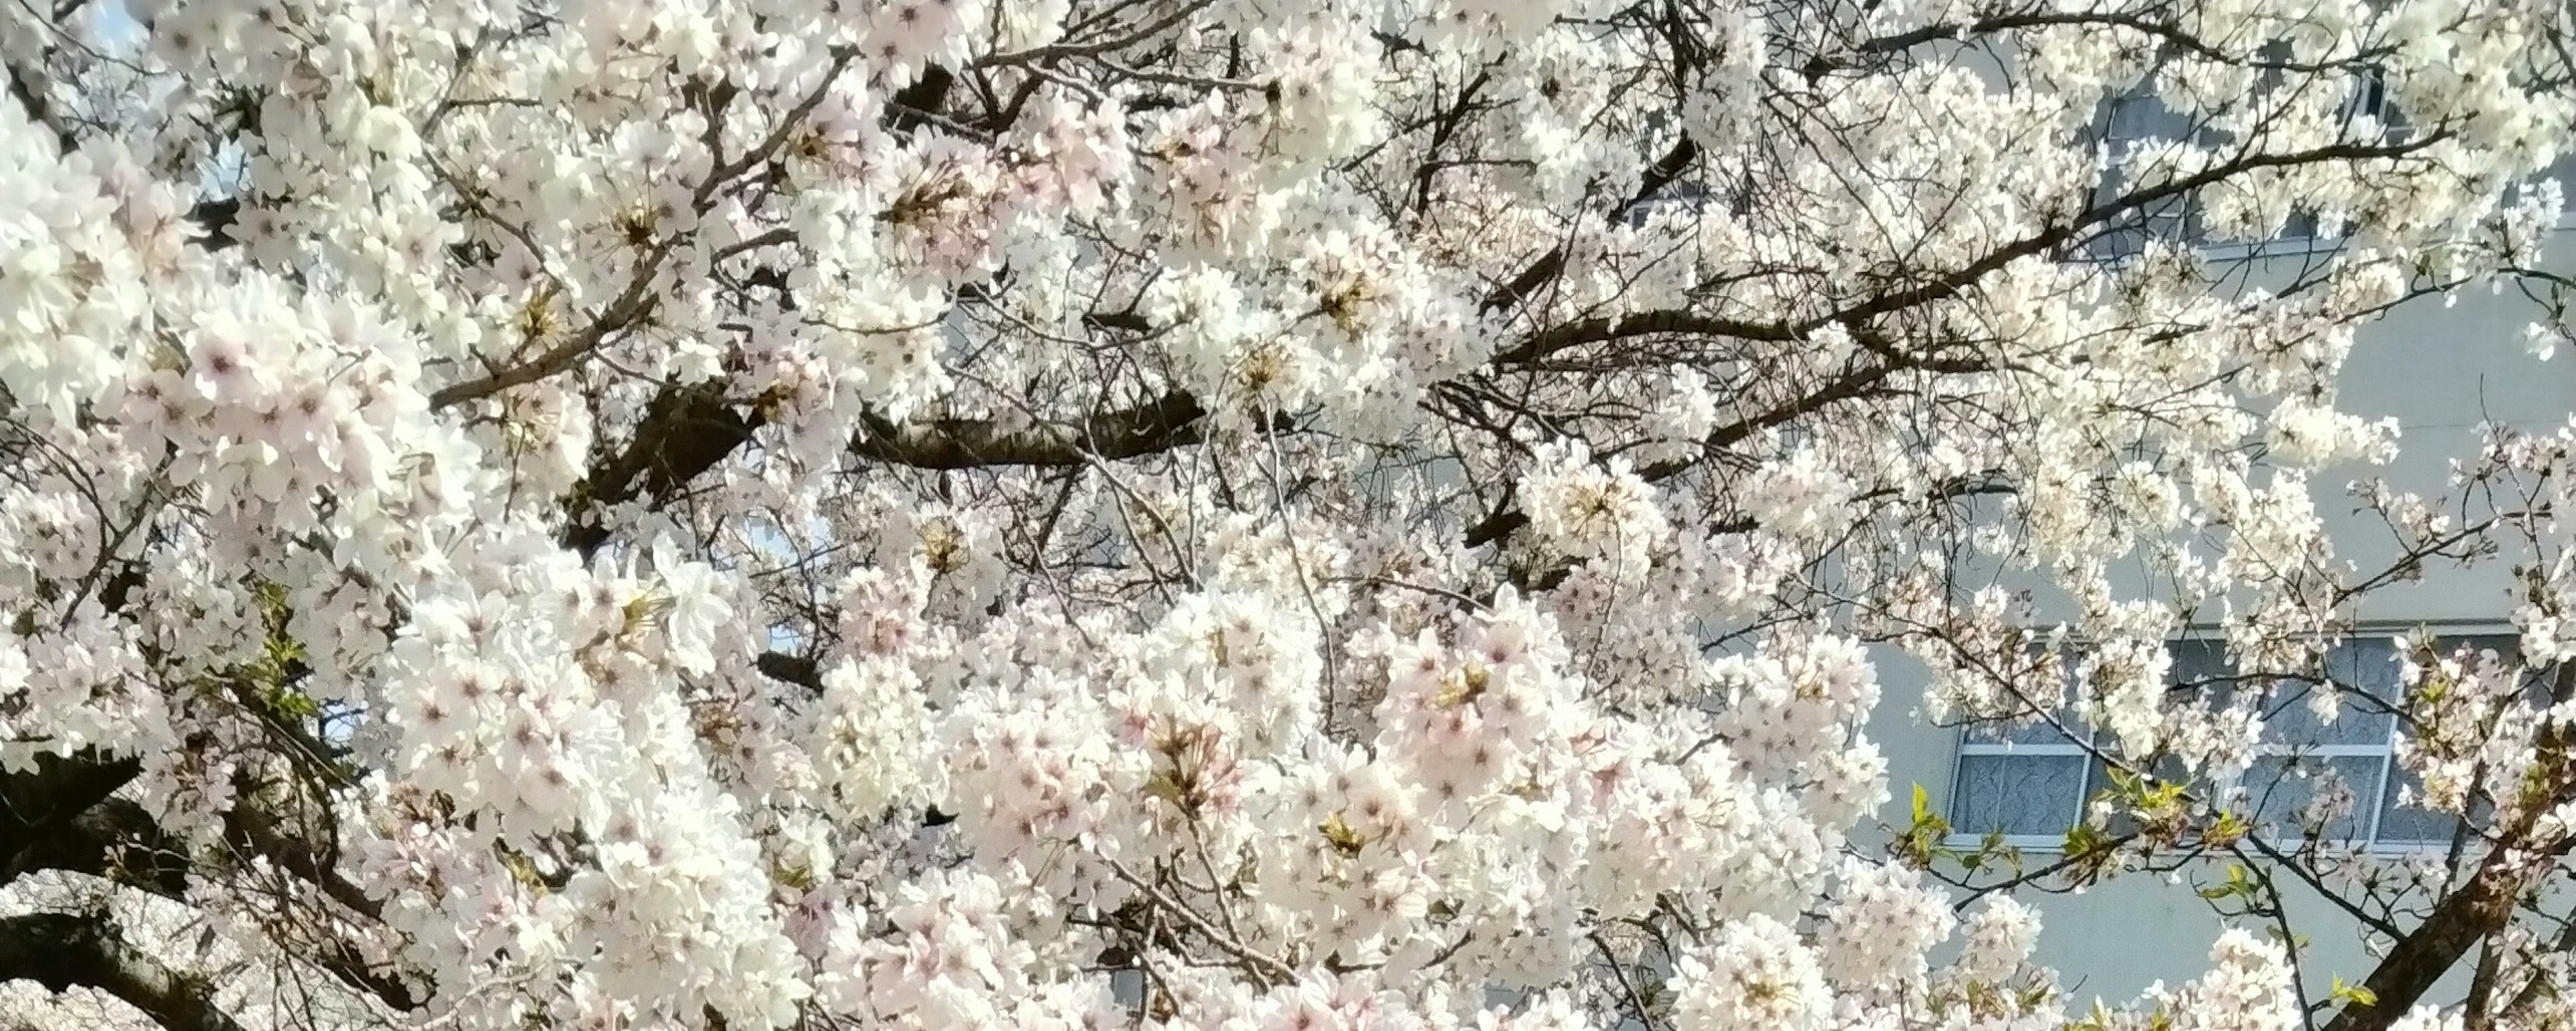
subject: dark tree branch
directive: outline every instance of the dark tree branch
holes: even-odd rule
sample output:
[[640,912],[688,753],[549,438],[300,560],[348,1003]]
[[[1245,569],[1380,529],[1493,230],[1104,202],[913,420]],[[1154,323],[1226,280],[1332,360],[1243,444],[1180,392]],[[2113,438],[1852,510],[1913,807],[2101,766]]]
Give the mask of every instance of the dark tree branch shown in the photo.
[[242,207],[241,199],[229,198],[203,200],[194,205],[188,217],[204,234],[199,241],[199,245],[209,250],[221,250],[237,244],[238,240],[231,235],[232,228],[238,222]]
[[76,986],[95,988],[122,1000],[170,1031],[242,1031],[241,1025],[214,1005],[215,987],[209,980],[177,971],[133,948],[127,933],[104,913],[39,912],[0,918],[0,980],[29,979],[57,992]]
[[524,362],[434,391],[428,400],[435,410],[478,399],[518,386],[537,382],[570,369],[615,334],[623,331],[650,316],[657,303],[653,284],[667,249],[656,249],[637,269],[624,290],[581,329],[553,347]]
[[[2542,737],[2534,772],[2547,794],[2527,805],[2510,825],[2496,828],[2490,849],[2467,882],[2441,899],[2412,932],[2398,937],[2362,986],[2376,1001],[2370,1005],[2346,1004],[2324,1031],[2384,1031],[2409,1010],[2478,943],[2506,926],[2526,890],[2553,869],[2557,858],[2568,853],[2576,838],[2562,839],[2544,850],[2524,847],[2540,817],[2566,798],[2576,783],[2571,780],[2570,735],[2562,727]],[[2576,663],[2562,663],[2552,685],[2552,703],[2566,702],[2576,691]]]
[[[197,868],[185,844],[171,837],[140,805],[111,796],[140,771],[134,759],[105,760],[86,753],[75,757],[43,756],[33,770],[0,776],[0,885],[35,871],[52,870],[83,874],[175,899],[183,899],[188,877]],[[353,913],[375,917],[380,906],[332,868],[318,833],[295,834],[248,790],[226,816],[225,838],[240,854],[265,856],[286,873],[310,883]],[[353,987],[374,995],[400,1011],[418,1007],[420,1001],[402,984],[348,957],[320,957],[321,966]]]
[[380,916],[380,905],[355,884],[339,874],[330,864],[333,843],[319,840],[324,834],[317,829],[301,834],[291,833],[279,816],[246,797],[227,814],[226,835],[235,848],[245,853],[267,857],[285,871],[313,884],[340,905],[371,918]]
[[10,64],[5,67],[9,94],[19,102],[31,120],[55,134],[59,152],[68,153],[75,149],[77,141],[71,126],[58,111],[54,110],[43,92],[45,88],[37,75]]
[[[1761,431],[1816,412],[1837,403],[1868,398],[1883,393],[1882,381],[1907,366],[1874,365],[1851,372],[1791,401],[1713,429],[1700,445],[1707,451],[1735,445]],[[1466,530],[1465,544],[1472,549],[1500,541],[1529,523],[1529,517],[1508,503]],[[1638,471],[1640,477],[1652,483],[1672,478],[1697,464],[1693,459],[1654,464]]]
[[930,64],[924,67],[919,79],[890,97],[888,125],[897,132],[910,132],[926,124],[934,124],[944,115],[948,94],[955,81],[953,73],[939,64]]
[[767,420],[758,410],[742,411],[727,399],[724,382],[666,387],[649,405],[627,446],[595,470],[586,482],[587,510],[573,512],[574,518],[564,531],[564,543],[588,557],[607,541],[608,530],[584,518],[597,510],[643,497],[666,499],[750,440]]
[[61,860],[79,869],[93,861],[94,843],[81,842],[71,829],[91,810],[140,773],[138,759],[108,759],[86,751],[72,756],[40,755],[33,769],[0,775],[0,884],[6,884],[25,872],[45,868],[39,861]]
[[[1510,307],[1523,302],[1563,271],[1567,254],[1562,246],[1550,250],[1507,283],[1490,292],[1481,303],[1482,310],[1492,311]],[[1695,141],[1685,138],[1646,169],[1636,194],[1607,214],[1611,218],[1620,217],[1637,204],[1652,198],[1673,181],[1698,157],[1699,149]]]
[[801,686],[817,692],[821,690],[818,665],[813,659],[775,652],[766,652],[757,657],[756,664],[760,672],[776,680]]
[[183,901],[190,862],[139,803],[111,797],[86,808],[75,817],[51,825],[18,846],[6,869],[0,871],[0,882],[40,870],[58,870],[83,874]]
[[1101,413],[1077,421],[1048,423],[1013,429],[994,419],[937,419],[919,423],[897,424],[873,415],[864,416],[865,431],[851,442],[851,451],[866,458],[918,468],[946,470],[1004,466],[1073,466],[1093,460],[1125,460],[1198,444],[1204,437],[1206,409],[1188,392],[1174,391],[1134,407]]
[[1651,335],[1697,335],[1779,343],[1797,339],[1793,329],[1779,324],[1746,322],[1678,310],[1658,310],[1619,315],[1594,317],[1560,325],[1535,334],[1492,358],[1497,365],[1519,365],[1537,361],[1574,347]]
[[[2465,1015],[2466,1025],[2472,1031],[2481,1031],[2500,1023],[2506,1026],[2530,1026],[2523,1023],[2531,1008],[2553,995],[2549,976],[2543,971],[2528,972],[2522,988],[2500,1013],[2471,1008]],[[2560,953],[2576,952],[2576,920],[2571,920],[2562,925],[2559,935],[2552,946],[2553,951]]]
[[[1909,31],[1860,41],[1852,48],[1857,53],[1875,55],[1893,54],[1928,43],[1969,38],[2031,28],[2090,25],[2123,28],[2155,37],[2183,50],[2211,60],[2271,70],[2313,74],[2346,69],[2358,62],[2311,63],[2264,59],[2227,52],[2169,22],[2157,21],[2123,11],[2031,11],[1993,16],[1973,22],[1928,25]],[[1847,65],[1820,56],[1809,63],[1810,70],[1833,70]]]
[[[875,415],[864,416],[865,430],[851,441],[851,452],[872,460],[923,469],[946,470],[1013,466],[1056,467],[1138,458],[1196,444],[1203,439],[1207,413],[1194,396],[1176,390],[1143,404],[1074,420],[1014,428],[990,419],[939,419],[899,424]],[[733,452],[766,423],[760,412],[742,412],[725,398],[722,383],[670,390],[655,399],[628,446],[593,473],[586,494],[593,509],[645,497],[666,498]],[[607,540],[607,530],[578,519],[565,532],[565,543],[588,555]]]
[[2325,1031],[2383,1031],[2415,1005],[2476,943],[2500,929],[2511,916],[2518,898],[2533,876],[2530,870],[2501,850],[2488,858],[2468,884],[2444,897],[2418,927],[2396,939],[2386,956],[2361,985],[2376,1001],[2369,1005],[2347,1004],[2326,1027]]

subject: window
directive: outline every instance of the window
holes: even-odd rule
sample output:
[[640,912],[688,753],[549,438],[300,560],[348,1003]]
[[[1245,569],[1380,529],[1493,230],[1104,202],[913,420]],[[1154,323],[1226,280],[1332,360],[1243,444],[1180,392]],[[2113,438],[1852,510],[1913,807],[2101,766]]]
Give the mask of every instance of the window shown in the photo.
[[1658,212],[1669,210],[1693,211],[1704,208],[1713,194],[1694,180],[1677,179],[1651,195],[1644,197],[1629,205],[1621,214],[1622,222],[1631,227],[1642,227]]
[[[2198,141],[2192,119],[2167,108],[2154,92],[2151,78],[2134,90],[2106,102],[2099,123],[2108,163],[2095,195],[2096,205],[2116,201],[2134,190],[2128,170],[2133,150],[2144,141]],[[2189,193],[2161,198],[2120,214],[2089,242],[2090,255],[2098,260],[2115,260],[2137,255],[2150,238],[2196,244],[2202,237],[2197,199]]]
[[[2184,141],[2203,147],[2226,147],[2228,136],[2189,116],[2171,110],[2157,97],[2152,75],[2129,92],[2107,101],[2097,122],[2109,163],[2093,198],[2096,205],[2119,199],[2132,189],[2125,166],[2135,145],[2147,140]],[[2150,239],[2191,246],[2210,244],[2200,199],[2193,192],[2158,199],[2116,217],[2087,243],[2089,258],[2114,262],[2138,254]],[[2402,139],[2406,130],[2398,111],[2390,103],[2385,79],[2375,69],[2359,75],[2342,115],[2346,123],[2366,117],[2375,118],[2391,140]],[[2309,210],[2293,211],[2276,237],[2253,246],[2283,243],[2303,248],[2325,239],[2319,217]],[[2275,72],[2267,73],[2258,89],[2270,90],[2289,80]],[[2266,60],[2286,62],[2289,48],[2278,45],[2267,49]]]
[[2344,114],[2346,124],[2364,117],[2376,119],[2390,141],[2402,141],[2409,135],[2409,128],[2401,111],[2391,102],[2386,69],[2374,66],[2362,74],[2361,81]]
[[[2015,844],[2045,846],[2061,842],[2067,829],[2082,821],[2083,807],[2095,792],[2109,784],[2104,764],[2083,745],[2067,738],[2057,727],[2045,722],[2030,727],[2003,729],[1986,726],[1966,728],[1960,745],[1949,819],[1956,832],[1978,838],[1997,832]],[[2068,713],[2056,721],[2074,734],[2087,734],[2088,730]]]
[[[2308,692],[2319,688],[2306,683],[2264,684],[2266,740],[2257,762],[2231,785],[2245,790],[2242,807],[2265,838],[2288,841],[2306,836],[2299,816],[2328,784],[2340,783],[2357,799],[2350,812],[2321,829],[2326,840],[2366,842],[2375,848],[2402,849],[2446,846],[2458,828],[2459,817],[2398,803],[2408,788],[2421,787],[2392,757],[2398,727],[2388,704],[2400,696],[2395,647],[2386,635],[2363,635],[2339,645],[2324,658],[2323,674],[2346,693],[2337,719],[2330,724],[2316,718],[2308,706]],[[2105,764],[2065,732],[2090,733],[2069,713],[2030,727],[1971,726],[1962,730],[1948,816],[1956,833],[1975,840],[1999,832],[2008,843],[2030,848],[2057,845],[2094,795],[2110,786]],[[2219,641],[2187,639],[2172,642],[2174,684],[2203,692],[2221,705],[2240,685]],[[2443,637],[2440,644],[2512,653],[2516,642],[2508,636]]]
[[[2336,720],[2330,724],[2317,718],[2309,706],[2312,691],[2337,689],[2309,683],[2261,685],[2272,692],[2263,708],[2267,739],[2260,758],[2237,781],[2259,834],[2286,841],[2307,835],[2298,817],[2330,783],[2343,785],[2356,799],[2349,813],[2319,829],[2325,839],[2402,847],[2450,842],[2457,818],[2397,803],[2409,777],[2392,759],[2397,724],[2390,707],[2402,697],[2395,644],[2384,635],[2347,640],[2326,655],[2321,672],[2345,694]],[[2199,683],[2214,703],[2223,703],[2238,685],[2218,642],[2194,639],[2175,643],[2177,683]],[[2510,648],[2511,641],[2475,638],[2444,644]]]
[[[2385,71],[2375,66],[2359,72],[2349,97],[2341,104],[2340,123],[2347,131],[2365,119],[2375,122],[2380,139],[2387,143],[2401,142],[2407,137],[2408,129],[2401,113],[2391,102]],[[2316,212],[2302,208],[2292,212],[2273,242],[2307,241],[2311,244],[2330,241]],[[2276,60],[2288,61],[2288,52],[2286,47],[2279,50]]]
[[2547,167],[2526,177],[2508,188],[2502,202],[2507,206],[2518,204],[2543,180],[2556,180],[2561,190],[2560,225],[2576,225],[2576,146],[2572,146],[2569,151],[2561,154]]

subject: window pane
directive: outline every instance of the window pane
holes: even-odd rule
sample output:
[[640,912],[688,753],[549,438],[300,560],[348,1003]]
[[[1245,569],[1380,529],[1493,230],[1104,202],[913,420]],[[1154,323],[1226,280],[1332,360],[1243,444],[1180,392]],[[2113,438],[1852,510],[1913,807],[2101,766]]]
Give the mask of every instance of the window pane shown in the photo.
[[[2107,203],[2131,193],[2137,180],[2128,167],[2132,146],[2145,139],[2188,142],[2199,133],[2194,119],[2168,109],[2150,88],[2141,88],[2106,102],[2102,117],[2103,140],[2111,163],[2097,189],[2096,203]],[[2148,239],[2184,242],[2200,238],[2200,217],[2195,197],[2181,194],[2144,202],[2102,227],[2101,234],[2091,239],[2086,246],[2096,259],[2114,260],[2139,253]]]
[[[2380,772],[2386,760],[2379,756],[2349,756],[2325,758],[2282,757],[2262,760],[2244,774],[2242,782],[2260,834],[2274,840],[2295,840],[2307,836],[2303,811],[2332,783],[2340,783],[2355,800],[2375,798],[2381,793]],[[2350,841],[2360,836],[2355,812],[2366,813],[2366,805],[2356,801],[2341,815],[2321,828],[2327,841]]]
[[[2176,640],[2170,645],[2174,659],[2172,675],[2177,685],[2199,685],[2200,694],[2213,709],[2226,706],[2242,692],[2263,692],[2261,712],[2266,724],[2266,742],[2293,747],[2316,745],[2386,745],[2394,717],[2372,699],[2389,700],[2398,697],[2393,649],[2387,641],[2350,642],[2328,654],[2323,672],[2343,688],[2335,721],[2331,725],[2317,719],[2308,706],[2314,691],[2330,689],[2296,679],[2250,679],[2236,682],[2221,640]],[[2368,698],[2353,698],[2352,689],[2366,690]]]
[[[2294,748],[2313,745],[2351,745],[2384,746],[2389,743],[2393,716],[2371,698],[2357,698],[2347,693],[2338,699],[2339,711],[2331,724],[2321,721],[2309,706],[2315,692],[2335,690],[2327,686],[2285,681],[2264,707],[2266,726],[2265,740]],[[2360,789],[2365,798],[2368,793],[2366,784]]]
[[2062,836],[2076,821],[2081,809],[2086,757],[2077,755],[1962,755],[1950,821],[1957,832],[1981,836],[1996,831],[2011,835]]
[[2455,816],[2415,806],[2399,806],[2400,788],[2412,789],[2407,793],[2420,801],[2422,786],[2421,779],[2399,767],[2390,779],[2383,793],[2379,826],[2375,841],[2384,844],[2448,844],[2459,827],[2459,819]]
[[2124,158],[2118,144],[2144,139],[2181,140],[2188,135],[2193,126],[2192,119],[2171,110],[2153,93],[2142,89],[2119,97],[2112,101],[2108,119],[2107,136],[2114,145],[2113,160]]
[[2328,653],[2325,664],[2326,676],[2349,689],[2358,689],[2379,698],[2394,700],[2402,694],[2395,643],[2385,635],[2345,640]]
[[[2090,738],[2089,731],[2070,705],[2060,705],[2053,713],[2054,726],[2049,720],[2023,719],[1982,721],[1966,727],[1965,740],[1976,744],[2028,744],[2061,745],[2078,744]],[[2062,679],[2054,683],[2046,682],[2046,664],[2038,664],[2022,685],[2022,695],[2033,703],[2050,702],[2064,698],[2072,683],[2079,656],[2069,651],[2062,656],[2057,668]],[[2031,705],[2014,701],[2018,716],[2029,716],[2032,712]]]
[[2504,199],[2506,203],[2516,203],[2528,196],[2541,180],[2556,180],[2560,185],[2563,203],[2567,197],[2576,196],[2576,154],[2562,154],[2552,165],[2515,185]]
[[2444,651],[2466,648],[2472,651],[2494,651],[2508,660],[2518,656],[2520,640],[2519,635],[2503,634],[2473,634],[2437,638],[2436,643]]
[[[2447,658],[2465,649],[2471,652],[2494,651],[2507,663],[2518,661],[2520,638],[2514,635],[2464,635],[2437,639],[2436,647]],[[2551,685],[2545,668],[2525,670],[2525,700],[2528,705],[2545,708],[2551,704]],[[2570,179],[2571,185],[2576,185],[2576,179]]]
[[2055,723],[2043,720],[2024,724],[2013,721],[1990,721],[1969,725],[1965,731],[1966,742],[1978,744],[2060,745],[2082,744],[2088,733],[2086,727],[2070,708],[2055,713]]
[[2224,641],[2212,638],[2169,640],[2168,649],[2173,661],[2169,679],[2173,686],[2212,712],[2229,709],[2245,698],[2260,698],[2263,703],[2259,713],[2270,723],[2279,701],[2270,694],[2278,689],[2278,682],[2269,677],[2240,679],[2236,668],[2227,655]]
[[[2172,661],[2170,680],[2176,684],[2191,684],[2231,676],[2234,668],[2227,660],[2223,641],[2212,639],[2181,639],[2167,642]],[[2212,687],[2223,687],[2223,683]]]
[[2287,240],[2312,240],[2320,237],[2320,219],[2313,211],[2297,210],[2287,219],[2278,239]]

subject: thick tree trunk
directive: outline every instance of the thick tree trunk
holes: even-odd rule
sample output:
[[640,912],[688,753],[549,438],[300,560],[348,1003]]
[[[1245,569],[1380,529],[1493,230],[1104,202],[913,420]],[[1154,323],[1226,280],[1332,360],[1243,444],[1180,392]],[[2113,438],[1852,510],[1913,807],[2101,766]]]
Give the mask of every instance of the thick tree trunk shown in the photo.
[[2346,1005],[2326,1027],[2324,1031],[2384,1031],[2417,1002],[2483,938],[2505,925],[2527,880],[2523,864],[2505,862],[2501,857],[2491,857],[2465,887],[2447,896],[2417,928],[2397,940],[2391,950],[2362,985],[2377,1000],[2373,1006]]
[[[2362,985],[2376,1001],[2371,1005],[2346,1004],[2324,1031],[2384,1031],[2409,1010],[2478,943],[2506,926],[2524,892],[2550,871],[2576,840],[2562,841],[2547,849],[2525,849],[2539,817],[2576,791],[2576,778],[2572,778],[2568,734],[2555,730],[2540,737],[2537,770],[2542,783],[2550,786],[2540,804],[2526,804],[2511,825],[2494,828],[2491,846],[2466,884],[2442,899],[2414,930],[2400,937]],[[2550,696],[2553,705],[2576,697],[2576,663],[2561,663],[2554,677]]]
[[139,762],[132,759],[107,760],[85,752],[74,756],[40,755],[32,769],[0,775],[0,886],[27,872],[52,866],[41,857],[64,850],[64,837],[72,834],[85,815],[139,773]]
[[134,949],[124,932],[102,913],[32,913],[0,919],[0,980],[31,979],[57,992],[81,985],[115,996],[171,1031],[242,1031],[241,1025],[214,1005],[215,987],[205,979],[178,972]]

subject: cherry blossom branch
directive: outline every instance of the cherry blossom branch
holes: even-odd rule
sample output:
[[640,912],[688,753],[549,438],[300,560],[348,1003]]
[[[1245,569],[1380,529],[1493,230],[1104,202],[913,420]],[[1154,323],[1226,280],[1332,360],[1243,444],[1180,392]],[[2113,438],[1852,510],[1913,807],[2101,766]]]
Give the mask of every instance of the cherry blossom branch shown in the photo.
[[[2118,10],[2082,10],[2078,11],[2032,11],[1992,16],[1971,22],[1931,24],[1901,33],[1861,40],[1851,48],[1857,53],[1886,54],[1907,50],[1928,43],[2034,28],[2095,25],[2123,28],[2161,39],[2179,48],[2208,59],[2270,70],[2304,73],[2319,73],[2353,68],[2392,49],[2384,46],[2361,49],[2344,60],[2328,62],[2300,62],[2253,59],[2218,48],[2170,23],[2153,20]],[[1828,70],[1847,66],[1826,64]]]
[[34,73],[23,70],[14,63],[0,62],[0,69],[5,69],[9,95],[18,101],[32,120],[48,129],[56,138],[59,150],[68,153],[76,146],[76,138],[73,128],[50,103],[43,93],[46,87]]
[[[482,377],[452,384],[430,394],[431,408],[442,409],[566,372],[612,335],[649,316],[659,303],[655,280],[677,244],[677,238],[665,238],[642,257],[624,289],[580,331],[531,360]],[[758,144],[733,161],[711,170],[692,193],[692,204],[703,214],[718,188],[773,156],[829,94],[833,85],[857,54],[854,48],[835,48],[817,86],[781,116],[775,128]]]
[[[1482,311],[1497,311],[1522,303],[1563,271],[1568,253],[1562,245],[1545,253],[1506,283],[1490,291],[1479,304]],[[1616,219],[1637,204],[1653,197],[1678,178],[1699,157],[1700,149],[1697,143],[1686,137],[1645,169],[1639,187],[1626,201],[1604,215],[1605,219]]]
[[864,457],[924,469],[959,469],[998,466],[1067,466],[1083,464],[1092,459],[1115,461],[1136,458],[1198,443],[1205,433],[1206,408],[1191,394],[1174,390],[1142,404],[1071,421],[1014,429],[990,419],[941,419],[899,424],[874,415],[864,417],[865,432],[851,441],[851,451]]
[[1222,950],[1277,982],[1293,982],[1296,978],[1295,969],[1285,962],[1265,955],[1239,942],[1212,925],[1192,909],[1175,902],[1151,884],[1136,875],[1116,859],[1105,859],[1107,863],[1118,876],[1137,890],[1161,910],[1177,917]]
[[1164,17],[1144,25],[1127,34],[1089,43],[1045,45],[1011,53],[993,55],[974,63],[979,68],[1015,65],[1060,58],[1102,55],[1114,53],[1142,43],[1179,25],[1211,4],[1213,0],[1191,0]]
[[[1766,428],[1780,425],[1839,403],[1864,399],[1876,395],[1880,383],[1900,370],[1888,365],[1871,365],[1844,375],[1789,402],[1717,428],[1701,441],[1703,449],[1714,450],[1737,444]],[[1468,529],[1465,540],[1470,548],[1499,542],[1529,523],[1529,517],[1514,507],[1503,507]],[[1651,483],[1669,479],[1692,467],[1693,462],[1665,462],[1640,470],[1640,476]]]
[[[2576,836],[2561,832],[2543,847],[2533,848],[2529,840],[2544,815],[2576,789],[2576,756],[2570,756],[2570,727],[2555,723],[2545,734],[2529,782],[2544,786],[2537,804],[2525,804],[2510,823],[2495,830],[2488,853],[2465,885],[2447,894],[2413,930],[2397,939],[2361,985],[2377,1002],[2371,1006],[2347,1005],[2326,1027],[2325,1031],[2384,1031],[2402,1016],[2478,942],[2493,934],[2509,920],[2524,892],[2576,846]],[[2553,704],[2576,698],[2576,662],[2561,663],[2551,689]]]
[[[194,862],[185,843],[172,838],[140,807],[110,797],[141,771],[137,759],[48,755],[39,757],[31,769],[0,775],[0,858],[0,886],[38,869],[82,873],[181,899]],[[371,918],[379,912],[376,902],[326,864],[313,840],[288,832],[254,792],[244,792],[224,817],[225,837],[243,854],[267,857],[283,870],[314,885],[352,913]],[[352,959],[335,963],[324,960],[325,971],[403,1011],[420,1003],[400,982],[366,970]]]
[[652,283],[667,249],[657,249],[636,272],[624,290],[580,331],[532,359],[491,374],[450,385],[433,392],[429,399],[431,408],[438,409],[480,399],[511,388],[534,383],[568,370],[613,334],[622,331],[650,312],[658,302]]
[[1651,311],[1597,316],[1552,327],[1524,338],[1519,344],[1495,355],[1491,361],[1497,365],[1525,365],[1574,347],[1653,335],[1683,335],[1717,337],[1754,341],[1784,342],[1799,339],[1794,330],[1781,324],[1745,322],[1681,310]]

